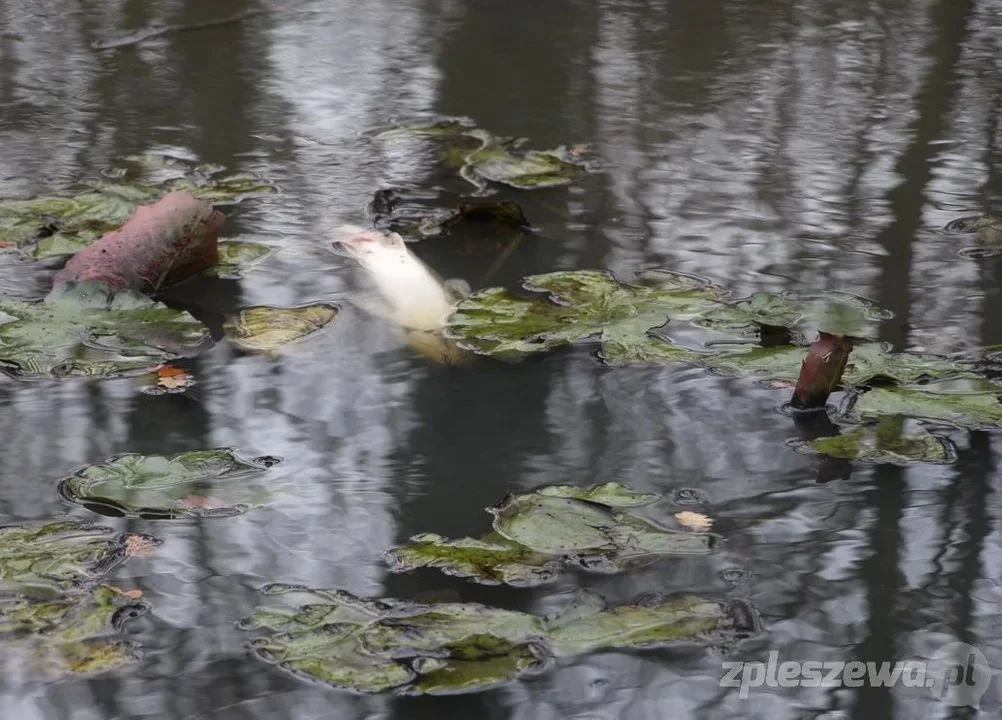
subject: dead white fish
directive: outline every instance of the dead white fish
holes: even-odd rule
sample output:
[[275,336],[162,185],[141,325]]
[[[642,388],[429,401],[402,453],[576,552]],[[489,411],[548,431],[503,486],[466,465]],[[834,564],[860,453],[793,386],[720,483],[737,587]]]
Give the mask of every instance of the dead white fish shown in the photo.
[[355,260],[371,279],[383,301],[380,307],[364,300],[354,302],[368,311],[388,319],[404,331],[408,343],[415,351],[444,364],[456,364],[470,357],[454,343],[443,337],[442,332],[448,318],[455,310],[456,303],[470,288],[461,281],[444,281],[410,250],[400,234],[352,226],[342,226],[334,232],[334,250]]

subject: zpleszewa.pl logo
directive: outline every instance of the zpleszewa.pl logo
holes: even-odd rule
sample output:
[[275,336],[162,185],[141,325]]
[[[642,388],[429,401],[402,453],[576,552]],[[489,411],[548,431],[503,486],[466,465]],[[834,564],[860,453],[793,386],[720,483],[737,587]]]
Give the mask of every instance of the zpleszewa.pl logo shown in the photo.
[[810,687],[817,688],[892,687],[897,686],[927,688],[935,698],[950,706],[958,707],[967,706],[976,708],[991,682],[992,671],[984,654],[977,647],[961,642],[954,642],[941,647],[929,660],[911,660],[890,662],[838,661],[779,661],[779,651],[770,651],[767,662],[722,662],[725,673],[719,686],[739,688],[739,698],[747,698],[751,689],[763,687],[780,688]]

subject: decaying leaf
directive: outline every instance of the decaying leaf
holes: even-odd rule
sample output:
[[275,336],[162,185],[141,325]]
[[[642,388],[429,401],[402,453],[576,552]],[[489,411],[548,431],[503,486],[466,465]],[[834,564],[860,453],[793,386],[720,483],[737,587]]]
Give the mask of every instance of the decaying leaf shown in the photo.
[[285,346],[302,340],[318,332],[336,319],[340,311],[339,306],[328,303],[317,303],[288,308],[265,306],[257,306],[244,309],[224,325],[224,330],[230,341],[243,350],[255,352],[274,352]]
[[218,242],[218,251],[219,259],[218,264],[207,272],[226,279],[238,279],[248,270],[273,253],[274,249],[267,244],[229,239]]
[[247,482],[253,478],[258,478],[279,461],[271,457],[245,459],[229,448],[186,452],[168,456],[128,454],[116,456],[102,463],[88,466],[61,481],[58,491],[64,499],[104,514],[159,519],[228,515],[244,512],[251,505],[260,502],[266,494],[260,482]]
[[143,378],[144,382],[142,389],[143,393],[154,395],[182,393],[195,385],[195,380],[192,374],[186,369],[169,364],[165,364]]
[[188,313],[171,309],[142,295],[128,291],[110,294],[102,286],[89,283],[69,283],[54,289],[43,301],[27,302],[0,298],[0,317],[7,316],[10,320],[0,324],[0,369],[18,377],[31,378],[39,377],[110,376],[146,372],[170,359],[198,352],[210,342],[209,331]]

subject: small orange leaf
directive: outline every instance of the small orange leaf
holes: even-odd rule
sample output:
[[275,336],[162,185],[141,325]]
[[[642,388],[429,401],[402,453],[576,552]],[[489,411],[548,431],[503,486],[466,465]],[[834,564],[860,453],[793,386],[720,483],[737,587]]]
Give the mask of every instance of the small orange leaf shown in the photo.
[[705,532],[712,526],[713,520],[704,514],[691,511],[682,511],[675,514],[676,519],[680,525],[696,532]]

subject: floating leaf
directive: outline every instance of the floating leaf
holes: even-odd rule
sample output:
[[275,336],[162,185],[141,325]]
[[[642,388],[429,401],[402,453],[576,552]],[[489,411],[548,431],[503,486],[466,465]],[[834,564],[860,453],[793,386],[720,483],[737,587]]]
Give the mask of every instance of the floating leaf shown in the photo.
[[[856,343],[853,349],[842,377],[842,385],[863,386],[879,381],[912,384],[920,381],[962,377],[977,377],[971,366],[932,355],[891,352],[884,343]],[[802,363],[807,354],[807,348],[793,345],[766,346],[748,345],[717,345],[713,353],[703,356],[703,362],[713,370],[730,374],[759,376],[765,378],[795,382],[799,376]]]
[[466,177],[472,175],[474,183],[479,179],[500,183],[522,190],[555,187],[570,184],[583,169],[564,150],[542,151],[517,151],[510,142],[492,140],[467,155],[463,169]]
[[448,575],[472,579],[477,582],[490,585],[502,583],[514,586],[534,586],[553,581],[560,573],[563,565],[558,559],[538,553],[516,544],[495,533],[480,539],[464,538],[449,540],[438,535],[428,533],[413,537],[409,544],[391,549],[386,556],[392,572],[404,572],[424,567],[435,568]]
[[616,482],[609,482],[585,488],[580,488],[570,485],[553,485],[541,487],[536,491],[540,494],[555,497],[571,498],[588,501],[611,507],[631,507],[647,505],[655,502],[661,498],[658,494],[636,492],[631,490],[626,486]]
[[890,416],[881,419],[875,424],[844,429],[840,435],[821,437],[811,441],[798,442],[793,446],[798,449],[808,449],[828,456],[874,463],[906,464],[919,462],[934,463],[947,463],[955,460],[955,450],[949,440],[932,434],[917,424],[905,428],[903,416]]
[[259,656],[293,672],[345,689],[370,693],[390,691],[400,694],[449,694],[481,691],[541,669],[552,655],[570,655],[602,649],[634,649],[683,641],[709,643],[735,638],[758,630],[753,610],[742,603],[725,604],[698,597],[648,597],[630,605],[608,608],[602,598],[583,592],[574,604],[558,617],[547,621],[529,614],[484,606],[476,603],[423,603],[355,598],[342,591],[311,591],[294,587],[289,592],[310,594],[314,602],[294,610],[258,608],[242,627],[266,632],[252,644]]
[[54,591],[65,592],[79,584],[97,580],[126,558],[125,544],[128,536],[114,536],[109,529],[71,521],[58,521],[46,523],[5,526],[0,527],[0,592],[31,593],[33,588],[46,588]]
[[634,649],[654,647],[682,641],[707,641],[710,637],[749,629],[740,627],[744,620],[731,616],[725,604],[693,596],[648,598],[642,603],[607,608],[601,599],[585,591],[563,614],[548,622],[548,636],[554,651],[558,656],[571,656],[603,649]]
[[959,218],[946,224],[945,231],[977,235],[979,241],[984,244],[993,245],[1002,244],[1002,218],[991,215],[982,215]]
[[858,396],[851,408],[851,416],[863,420],[878,419],[883,416],[896,415],[937,421],[965,428],[985,428],[1002,426],[1002,406],[998,392],[978,391],[953,391],[933,385],[925,385],[920,388],[895,387],[891,388],[875,388]]
[[225,324],[224,329],[228,338],[237,346],[247,351],[272,352],[285,345],[299,341],[321,330],[336,319],[339,313],[338,305],[326,303],[319,303],[288,308],[261,306],[246,308]]
[[494,530],[506,538],[540,553],[568,557],[591,569],[610,572],[621,570],[632,561],[662,555],[704,554],[710,552],[714,544],[713,536],[675,532],[660,528],[639,517],[573,498],[551,496],[538,492],[509,494],[498,507],[489,509],[494,516]]
[[193,375],[186,369],[167,364],[158,368],[152,373],[144,377],[145,384],[142,388],[143,392],[150,395],[173,394],[182,393],[194,386],[195,382]]
[[30,377],[112,376],[149,370],[169,359],[196,352],[209,342],[209,331],[188,313],[171,309],[140,294],[126,291],[110,296],[105,289],[92,283],[67,283],[55,289],[42,301],[26,302],[10,299],[0,299],[0,368],[15,376]]
[[276,192],[274,185],[253,175],[224,175],[223,168],[195,164],[166,156],[147,155],[126,157],[116,169],[108,173],[114,180],[84,184],[75,188],[76,195],[44,197],[26,200],[0,200],[0,243],[21,249],[25,254],[36,259],[74,253],[124,223],[139,205],[152,202],[173,190],[186,190],[199,198],[215,203],[234,203],[246,198]]
[[512,679],[538,665],[533,645],[544,637],[543,623],[536,616],[469,603],[410,603],[355,598],[342,591],[314,591],[316,602],[291,613],[280,614],[261,608],[242,625],[246,628],[272,629],[271,633],[253,643],[258,655],[291,671],[331,684],[336,687],[370,693],[392,690],[408,694],[478,691]]
[[[102,463],[88,466],[61,481],[59,491],[63,499],[107,515],[162,519],[206,516],[231,515],[245,511],[250,504],[260,500],[263,490],[258,486],[246,484],[247,479],[261,474],[279,461],[275,458],[265,457],[250,460],[242,458],[231,449],[223,449],[184,452],[169,456],[128,454],[116,456]],[[223,498],[205,496],[207,490]]]
[[28,668],[31,675],[46,678],[67,674],[91,674],[118,667],[134,661],[136,657],[130,646],[115,639],[113,634],[125,622],[146,612],[148,606],[136,602],[133,594],[99,583],[128,556],[126,548],[130,538],[143,536],[148,543],[156,542],[146,536],[114,535],[107,529],[69,520],[0,527],[0,633],[5,643],[4,660]]
[[492,288],[478,292],[460,303],[456,313],[449,318],[447,332],[464,347],[475,352],[505,358],[517,358],[533,353],[553,350],[574,342],[596,337],[610,342],[612,354],[616,357],[628,356],[630,345],[646,346],[649,342],[648,330],[665,324],[670,316],[685,318],[706,310],[720,292],[716,288],[685,276],[664,274],[661,284],[631,285],[619,283],[608,273],[596,271],[553,272],[527,278],[523,286],[532,292],[547,293],[549,297],[524,299],[515,297],[499,288]]

